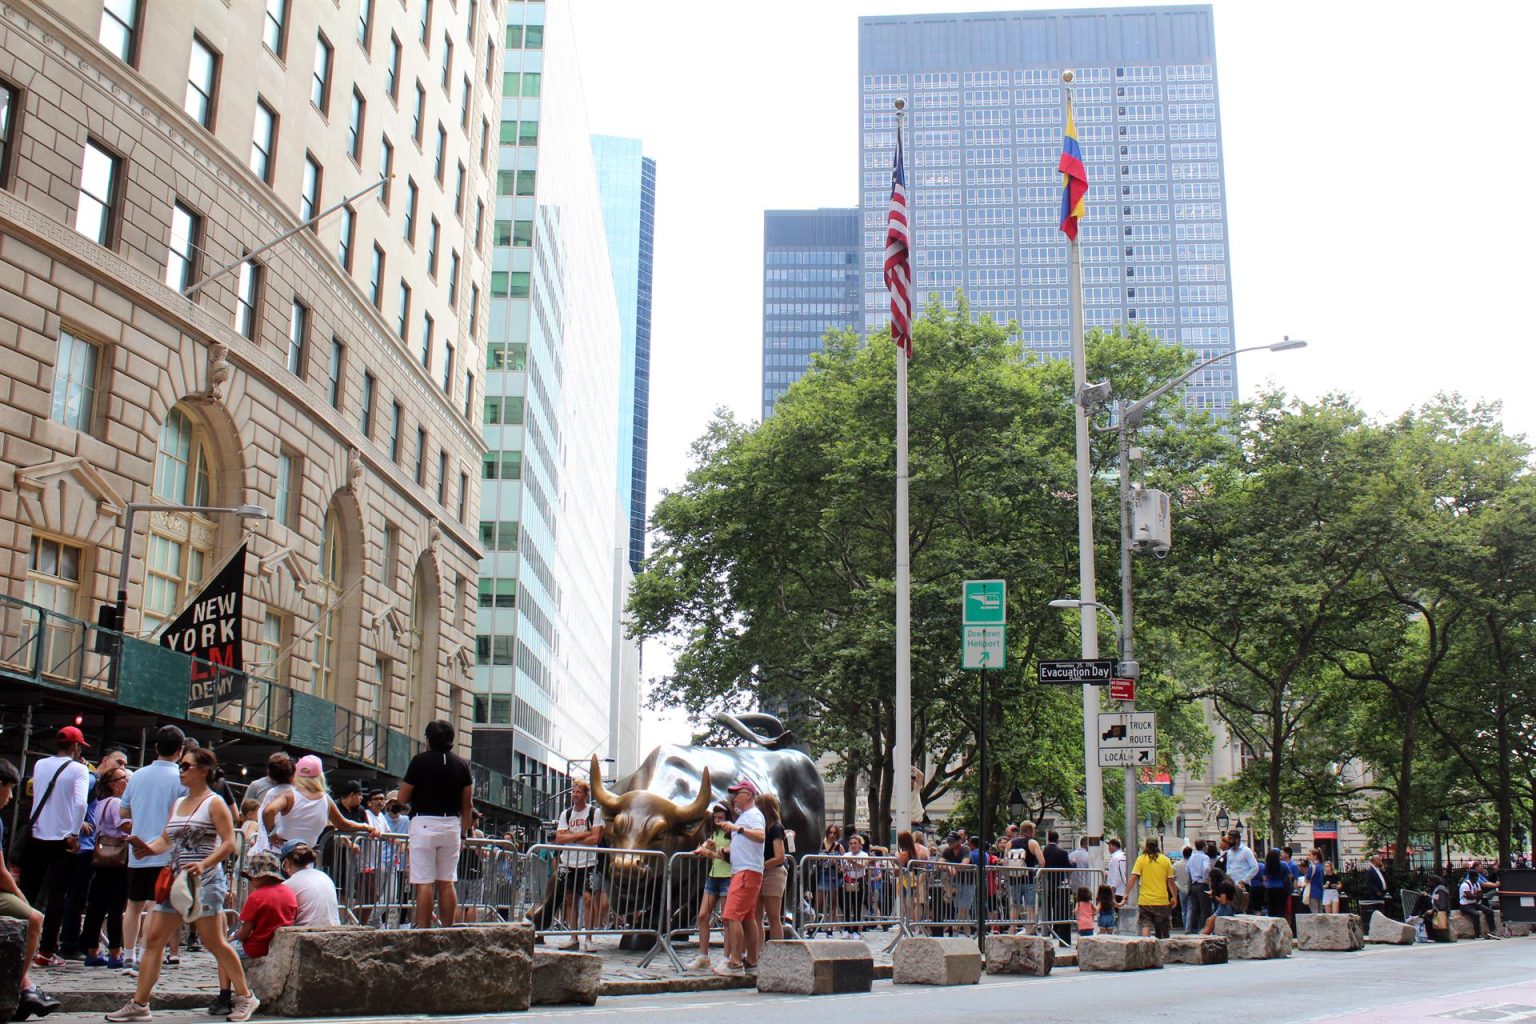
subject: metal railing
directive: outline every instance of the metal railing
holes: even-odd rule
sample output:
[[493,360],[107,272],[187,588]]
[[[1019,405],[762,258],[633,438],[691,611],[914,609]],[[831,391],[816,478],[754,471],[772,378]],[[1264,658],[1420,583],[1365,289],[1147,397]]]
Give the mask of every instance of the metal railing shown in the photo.
[[901,935],[908,934],[898,893],[903,870],[895,857],[839,854],[809,854],[799,860],[798,884],[803,897],[796,901],[794,925],[797,933],[808,938],[820,933],[861,933],[868,930],[896,928]]
[[536,844],[524,856],[530,862],[536,858],[548,865],[543,902],[530,913],[541,936],[565,936],[578,945],[582,936],[630,936],[651,940],[679,972],[683,967],[669,941],[665,922],[671,881],[665,852],[650,850],[627,850],[602,847]]

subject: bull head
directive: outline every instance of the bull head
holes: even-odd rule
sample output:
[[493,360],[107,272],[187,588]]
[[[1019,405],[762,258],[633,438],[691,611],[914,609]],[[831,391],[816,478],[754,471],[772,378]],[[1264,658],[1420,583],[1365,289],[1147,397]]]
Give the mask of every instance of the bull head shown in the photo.
[[[669,830],[679,830],[702,820],[708,812],[712,797],[712,784],[709,768],[705,767],[702,771],[698,796],[691,802],[685,805],[679,805],[669,800],[658,798],[661,813]],[[591,762],[591,795],[593,800],[610,820],[618,815],[625,807],[627,794],[611,795],[604,786],[598,758],[594,753]]]

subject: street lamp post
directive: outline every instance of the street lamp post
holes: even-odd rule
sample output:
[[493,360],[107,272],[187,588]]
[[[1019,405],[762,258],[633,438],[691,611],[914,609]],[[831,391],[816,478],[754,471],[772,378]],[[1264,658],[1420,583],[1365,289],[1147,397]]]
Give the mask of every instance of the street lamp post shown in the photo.
[[1440,853],[1440,837],[1444,836],[1444,844],[1445,856],[1442,864],[1448,876],[1450,868],[1450,831],[1452,823],[1447,812],[1442,811],[1437,821],[1436,852],[1435,856],[1438,860]]
[[[1120,559],[1121,611],[1119,620],[1121,672],[1133,679],[1139,677],[1139,665],[1135,662],[1132,590],[1132,556],[1135,549],[1130,465],[1132,461],[1131,435],[1142,422],[1151,405],[1207,367],[1245,352],[1264,350],[1279,352],[1303,348],[1308,342],[1286,338],[1280,342],[1267,345],[1250,346],[1219,354],[1198,363],[1181,375],[1136,401],[1119,400],[1116,405],[1120,518]],[[1125,850],[1137,849],[1139,769],[1128,765],[1124,770],[1125,831],[1123,838]],[[1125,703],[1124,711],[1134,711],[1135,706],[1133,701]]]

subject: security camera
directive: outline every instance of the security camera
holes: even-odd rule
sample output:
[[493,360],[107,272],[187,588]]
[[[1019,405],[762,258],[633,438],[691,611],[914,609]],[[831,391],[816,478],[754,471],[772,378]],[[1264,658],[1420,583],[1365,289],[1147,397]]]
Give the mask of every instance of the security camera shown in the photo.
[[1105,404],[1109,400],[1111,393],[1111,383],[1106,381],[1086,385],[1080,390],[1078,398],[1079,404],[1086,408],[1092,406]]

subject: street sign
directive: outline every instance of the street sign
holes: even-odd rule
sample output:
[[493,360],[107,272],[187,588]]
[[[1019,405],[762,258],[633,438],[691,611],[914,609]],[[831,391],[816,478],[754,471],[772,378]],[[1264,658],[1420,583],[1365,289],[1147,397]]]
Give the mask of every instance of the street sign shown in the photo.
[[1100,747],[1098,760],[1100,768],[1127,767],[1152,767],[1155,763],[1155,752],[1148,748],[1136,748]]
[[1006,655],[1005,625],[992,626],[963,626],[962,670],[995,670],[1004,668]]
[[1131,766],[1150,766],[1155,763],[1156,737],[1155,713],[1149,712],[1098,714],[1098,739],[1100,767]]
[[1085,683],[1096,685],[1103,685],[1109,682],[1113,674],[1114,662],[1107,659],[1093,660],[1073,659],[1069,660],[1041,661],[1037,663],[1037,680],[1043,684],[1060,684],[1077,685]]
[[1002,626],[1005,621],[1006,597],[1006,585],[1004,580],[971,580],[963,582],[962,614],[962,626]]
[[1111,699],[1122,701],[1134,701],[1136,697],[1136,681],[1132,679],[1112,678],[1109,684],[1109,695]]

